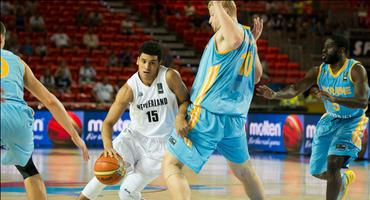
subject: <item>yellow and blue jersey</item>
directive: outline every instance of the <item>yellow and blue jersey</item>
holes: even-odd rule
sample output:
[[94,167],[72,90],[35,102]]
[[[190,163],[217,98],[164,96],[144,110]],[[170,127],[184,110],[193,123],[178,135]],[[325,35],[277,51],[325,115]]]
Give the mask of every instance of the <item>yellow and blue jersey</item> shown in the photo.
[[33,111],[26,103],[23,98],[24,81],[25,67],[18,56],[9,51],[1,49],[1,86],[2,90],[1,98],[5,100],[5,102],[1,102],[1,118],[0,122],[1,128],[1,137],[0,144],[4,147],[5,151],[1,159],[1,163],[5,165],[16,165],[25,166],[31,157],[34,148],[33,137]]
[[[353,66],[359,63],[359,62],[353,59],[347,59],[345,63],[337,73],[333,73],[330,67],[330,65],[325,63],[321,64],[319,74],[317,79],[317,83],[320,89],[321,90],[327,92],[333,96],[338,97],[347,98],[354,97],[355,93],[354,92],[354,86],[353,81],[351,75],[351,70]],[[327,113],[332,116],[336,118],[348,118],[361,116],[365,113],[366,109],[355,108],[351,108],[335,103],[331,102],[328,100],[324,100],[324,105]]]
[[255,41],[249,27],[243,26],[244,34],[244,40],[238,48],[227,52],[218,52],[217,49],[215,39],[215,34],[209,41],[201,59],[198,71],[191,92],[191,101],[193,105],[201,107],[213,113],[247,117],[246,116],[248,112],[253,95],[254,89],[254,70],[256,51],[256,46]]
[[1,88],[3,89],[3,93],[1,95],[3,99],[4,99],[6,103],[17,103],[21,104],[26,105],[26,103],[23,98],[24,94],[24,80],[25,66],[21,63],[20,58],[11,52],[6,50],[1,49]]

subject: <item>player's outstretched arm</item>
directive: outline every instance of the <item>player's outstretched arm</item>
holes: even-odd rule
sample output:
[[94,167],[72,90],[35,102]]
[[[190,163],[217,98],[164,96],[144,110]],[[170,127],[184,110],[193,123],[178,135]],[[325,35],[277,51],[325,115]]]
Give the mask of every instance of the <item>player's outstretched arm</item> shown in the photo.
[[224,40],[226,40],[228,45],[227,46],[231,49],[235,49],[239,47],[243,41],[244,35],[243,36],[243,31],[239,24],[230,17],[225,10],[222,5],[224,1],[212,1],[211,3],[214,8],[213,9],[212,13],[218,20],[220,24],[220,33]]
[[128,84],[126,82],[121,88],[117,94],[116,98],[109,110],[109,111],[103,123],[102,128],[102,137],[104,149],[104,156],[108,156],[109,155],[111,157],[115,156],[116,152],[113,148],[112,139],[113,127],[127,107],[128,107],[129,103],[133,101],[133,94],[132,90]]
[[179,108],[178,112],[176,116],[176,123],[175,121],[176,129],[177,133],[182,136],[186,136],[189,130],[189,126],[187,121],[186,120],[187,107],[190,104],[189,95],[187,88],[183,82],[180,75],[176,70],[170,69],[169,69],[166,74],[166,80],[168,85],[172,92],[174,92],[177,98]]
[[84,142],[80,137],[77,132],[75,124],[69,116],[62,103],[51,93],[47,90],[39,80],[35,77],[33,73],[29,67],[25,62],[21,60],[21,61],[25,67],[25,71],[24,84],[27,90],[31,92],[37,99],[41,101],[52,114],[55,119],[70,135],[72,140],[75,144],[77,146],[82,150],[84,160],[89,160],[89,155],[88,150]]
[[354,97],[347,98],[335,97],[324,91],[321,91],[320,93],[322,97],[334,103],[337,103],[350,108],[365,108],[367,107],[369,102],[369,98],[368,94],[369,90],[368,79],[367,74],[365,69],[362,65],[358,64],[356,64],[356,65],[352,67],[351,74],[351,81],[353,82],[354,86]]
[[281,90],[276,92],[271,89],[265,85],[262,85],[257,88],[257,95],[269,99],[288,99],[296,96],[302,93],[307,90],[315,84],[316,84],[317,78],[319,71],[319,67],[315,67],[311,69],[306,73],[305,77],[296,83],[291,85],[289,85],[285,88]]

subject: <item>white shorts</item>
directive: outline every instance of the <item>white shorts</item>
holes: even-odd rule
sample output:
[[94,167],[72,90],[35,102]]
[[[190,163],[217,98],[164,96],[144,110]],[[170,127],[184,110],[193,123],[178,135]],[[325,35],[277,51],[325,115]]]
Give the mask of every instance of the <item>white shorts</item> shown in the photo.
[[[125,177],[123,178],[120,189],[119,194],[120,199],[128,199],[137,200],[141,199],[141,192],[145,187],[148,184],[161,174],[161,165],[165,150],[166,138],[158,138],[146,137],[138,133],[134,133],[129,129],[124,129],[113,141],[113,147],[128,165],[128,171]],[[94,177],[83,190],[81,194],[90,199],[96,199],[105,187],[105,185],[101,183]]]

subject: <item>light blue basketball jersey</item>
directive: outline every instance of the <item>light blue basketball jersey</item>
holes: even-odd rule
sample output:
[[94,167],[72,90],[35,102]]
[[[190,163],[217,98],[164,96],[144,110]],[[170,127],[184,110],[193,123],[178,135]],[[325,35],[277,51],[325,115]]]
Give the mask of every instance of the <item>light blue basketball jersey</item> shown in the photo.
[[[351,70],[354,65],[360,63],[353,59],[347,59],[345,63],[339,71],[335,74],[331,71],[330,65],[325,63],[321,64],[319,74],[317,80],[318,85],[321,91],[325,91],[332,95],[336,97],[341,97],[345,98],[354,97],[354,85],[351,76]],[[328,100],[324,100],[324,105],[327,113],[332,116],[336,118],[348,118],[361,116],[365,113],[366,109],[362,109],[358,108],[357,109],[351,108],[335,103],[333,103]]]
[[1,95],[4,100],[5,98],[5,103],[17,103],[27,105],[23,98],[24,80],[25,66],[21,63],[20,58],[11,52],[6,50],[1,49],[1,88],[3,89],[3,93]]
[[254,68],[256,52],[256,46],[255,41],[249,27],[243,26],[244,34],[244,40],[240,46],[236,49],[228,52],[219,52],[216,50],[215,35],[209,41],[203,53],[200,63],[198,72],[191,91],[191,102],[196,106],[204,108],[213,113],[247,117],[246,116],[248,112],[253,95],[254,89]]

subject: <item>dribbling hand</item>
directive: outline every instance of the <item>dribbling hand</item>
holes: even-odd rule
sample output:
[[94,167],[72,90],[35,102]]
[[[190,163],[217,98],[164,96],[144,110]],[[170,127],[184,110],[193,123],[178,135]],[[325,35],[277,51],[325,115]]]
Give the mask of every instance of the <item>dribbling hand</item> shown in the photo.
[[104,148],[104,152],[103,153],[104,157],[109,157],[107,156],[111,157],[115,157],[118,161],[119,158],[118,158],[116,150],[112,147],[108,148]]
[[262,85],[260,86],[256,89],[258,97],[259,96],[261,96],[267,99],[274,99],[276,96],[276,92],[271,89],[265,85]]

